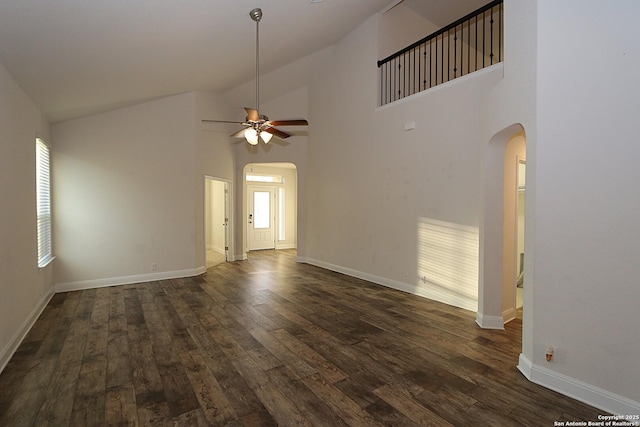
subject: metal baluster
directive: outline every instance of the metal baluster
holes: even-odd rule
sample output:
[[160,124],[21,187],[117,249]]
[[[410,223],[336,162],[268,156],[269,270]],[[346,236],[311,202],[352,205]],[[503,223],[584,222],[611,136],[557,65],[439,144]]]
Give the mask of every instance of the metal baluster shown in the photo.
[[493,15],[493,8],[491,8],[490,13],[490,41],[491,45],[490,56],[490,65],[493,65],[493,55],[494,57],[493,48],[493,37],[494,31],[493,26],[494,22]]
[[[417,79],[418,85],[418,91],[420,91],[420,84],[422,75],[421,70],[422,72],[422,66],[423,62],[421,62],[418,65],[418,81]],[[421,49],[422,45],[421,44],[418,48],[418,59],[420,62],[421,55]]]
[[384,64],[382,70],[383,74],[382,78],[382,82],[383,90],[381,94],[381,99],[383,99],[382,104],[383,105],[387,103],[386,92],[387,92],[386,87],[388,84],[388,64]]
[[399,100],[401,96],[401,67],[400,58],[398,58],[398,84],[397,88],[398,98]]
[[503,38],[502,33],[503,25],[502,20],[503,8],[503,4],[500,4],[499,9],[499,14],[498,12],[499,18],[499,59],[498,63],[502,61],[502,44]]
[[478,71],[478,15],[476,15],[475,20],[475,67],[474,71]]
[[471,71],[470,70],[471,60],[470,62],[471,43],[471,21],[469,21],[468,28],[468,48],[467,46],[468,52],[468,68],[467,73],[468,75]]
[[413,77],[414,93],[416,93],[420,92],[420,82],[419,84],[420,78],[420,47],[419,45],[417,49],[417,53],[416,55],[416,50],[414,48],[414,70]]
[[454,29],[454,80],[457,76],[457,30],[457,25]]
[[390,100],[392,103],[395,99],[395,78],[396,70],[395,63],[397,60],[395,57],[393,60],[393,68],[392,66],[393,74],[393,78],[390,85],[391,86],[390,89],[391,90],[390,95]]
[[[429,89],[432,85],[432,79],[433,81],[432,74],[432,56],[433,58],[432,51],[433,43],[431,40],[429,43]],[[437,45],[436,47],[436,55],[437,53]]]
[[441,53],[442,57],[441,64],[441,83],[445,82],[444,81],[444,34],[442,34],[441,37]]
[[485,66],[485,61],[486,41],[486,12],[483,12],[483,36],[482,55],[482,68],[486,67]]
[[427,76],[426,72],[427,72],[426,68],[427,60],[427,47],[425,43],[424,47],[424,51],[423,55],[424,63],[423,61],[424,66],[423,83],[423,90],[427,89],[426,88],[427,80]]
[[407,63],[406,65],[408,55],[405,52],[404,59],[404,72],[403,74],[404,78],[404,82],[403,89],[404,89],[403,93],[403,97],[406,97],[408,93],[408,81],[407,74],[410,68],[410,60],[409,63],[409,67],[407,67]]
[[412,82],[413,82],[413,93],[416,93],[416,50],[415,48],[413,51],[413,57],[414,61]]
[[[447,45],[448,43],[447,50],[447,81],[451,80],[451,51],[451,45],[450,47],[452,37],[451,36],[451,31],[450,29],[447,33]],[[455,57],[454,60],[455,62]]]
[[390,62],[389,62],[385,64],[386,68],[386,76],[385,83],[386,87],[385,91],[385,95],[387,103],[392,101],[391,100],[391,91],[390,70]]
[[383,92],[384,76],[383,72],[384,68],[383,66],[379,71],[380,85],[380,89],[379,87],[380,92],[380,96],[379,103],[380,106],[384,105]]

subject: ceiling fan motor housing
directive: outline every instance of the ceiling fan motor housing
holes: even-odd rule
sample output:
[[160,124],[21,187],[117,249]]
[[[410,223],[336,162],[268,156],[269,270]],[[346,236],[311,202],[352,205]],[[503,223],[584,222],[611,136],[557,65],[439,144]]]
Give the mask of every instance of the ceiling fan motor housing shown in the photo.
[[269,120],[268,116],[264,115],[260,114],[262,115],[259,115],[259,120],[255,121],[250,120],[248,116],[246,116],[246,122],[249,123],[254,122],[258,122],[262,123],[267,121]]

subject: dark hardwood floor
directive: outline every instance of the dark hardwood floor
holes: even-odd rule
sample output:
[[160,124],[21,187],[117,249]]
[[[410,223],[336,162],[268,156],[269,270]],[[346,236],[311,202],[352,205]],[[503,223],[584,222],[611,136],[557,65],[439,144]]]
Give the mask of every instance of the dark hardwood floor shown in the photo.
[[552,426],[555,420],[595,420],[601,411],[528,382],[515,368],[521,345],[521,320],[509,322],[505,331],[482,330],[475,324],[473,313],[294,261],[295,251],[252,251],[249,260],[218,265],[200,277],[154,282],[56,294],[0,376],[0,426],[203,425],[305,425],[328,426],[357,425]]

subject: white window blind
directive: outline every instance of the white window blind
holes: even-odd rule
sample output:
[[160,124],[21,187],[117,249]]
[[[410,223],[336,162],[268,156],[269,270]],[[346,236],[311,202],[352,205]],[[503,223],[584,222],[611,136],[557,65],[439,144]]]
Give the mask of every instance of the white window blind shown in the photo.
[[52,240],[51,238],[52,230],[50,192],[50,163],[49,148],[41,138],[36,138],[36,177],[37,221],[38,251],[38,266],[43,267],[49,263],[53,258],[52,251]]

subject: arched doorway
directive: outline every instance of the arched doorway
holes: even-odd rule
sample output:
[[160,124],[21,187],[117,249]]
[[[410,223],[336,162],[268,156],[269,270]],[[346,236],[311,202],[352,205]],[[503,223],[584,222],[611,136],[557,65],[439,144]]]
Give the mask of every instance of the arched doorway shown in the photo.
[[480,230],[480,254],[477,322],[481,327],[489,329],[504,329],[504,324],[517,316],[517,282],[520,266],[519,262],[520,254],[518,250],[518,225],[522,220],[518,221],[518,174],[520,161],[526,161],[526,134],[522,125],[514,124],[493,136],[487,147],[485,161],[485,173],[482,218]]
[[[244,251],[245,255],[252,250],[267,249],[297,249],[297,191],[298,179],[296,166],[292,163],[281,163],[250,163],[245,166],[243,172],[243,183]],[[259,212],[268,213],[269,218],[258,218]],[[269,206],[256,206],[261,203],[265,203]]]
[[526,199],[525,187],[526,159],[526,137],[523,130],[512,136],[505,147],[504,160],[503,231],[502,317],[506,323],[520,316],[523,305],[522,292],[524,285],[524,224],[525,220],[524,211],[524,206]]

